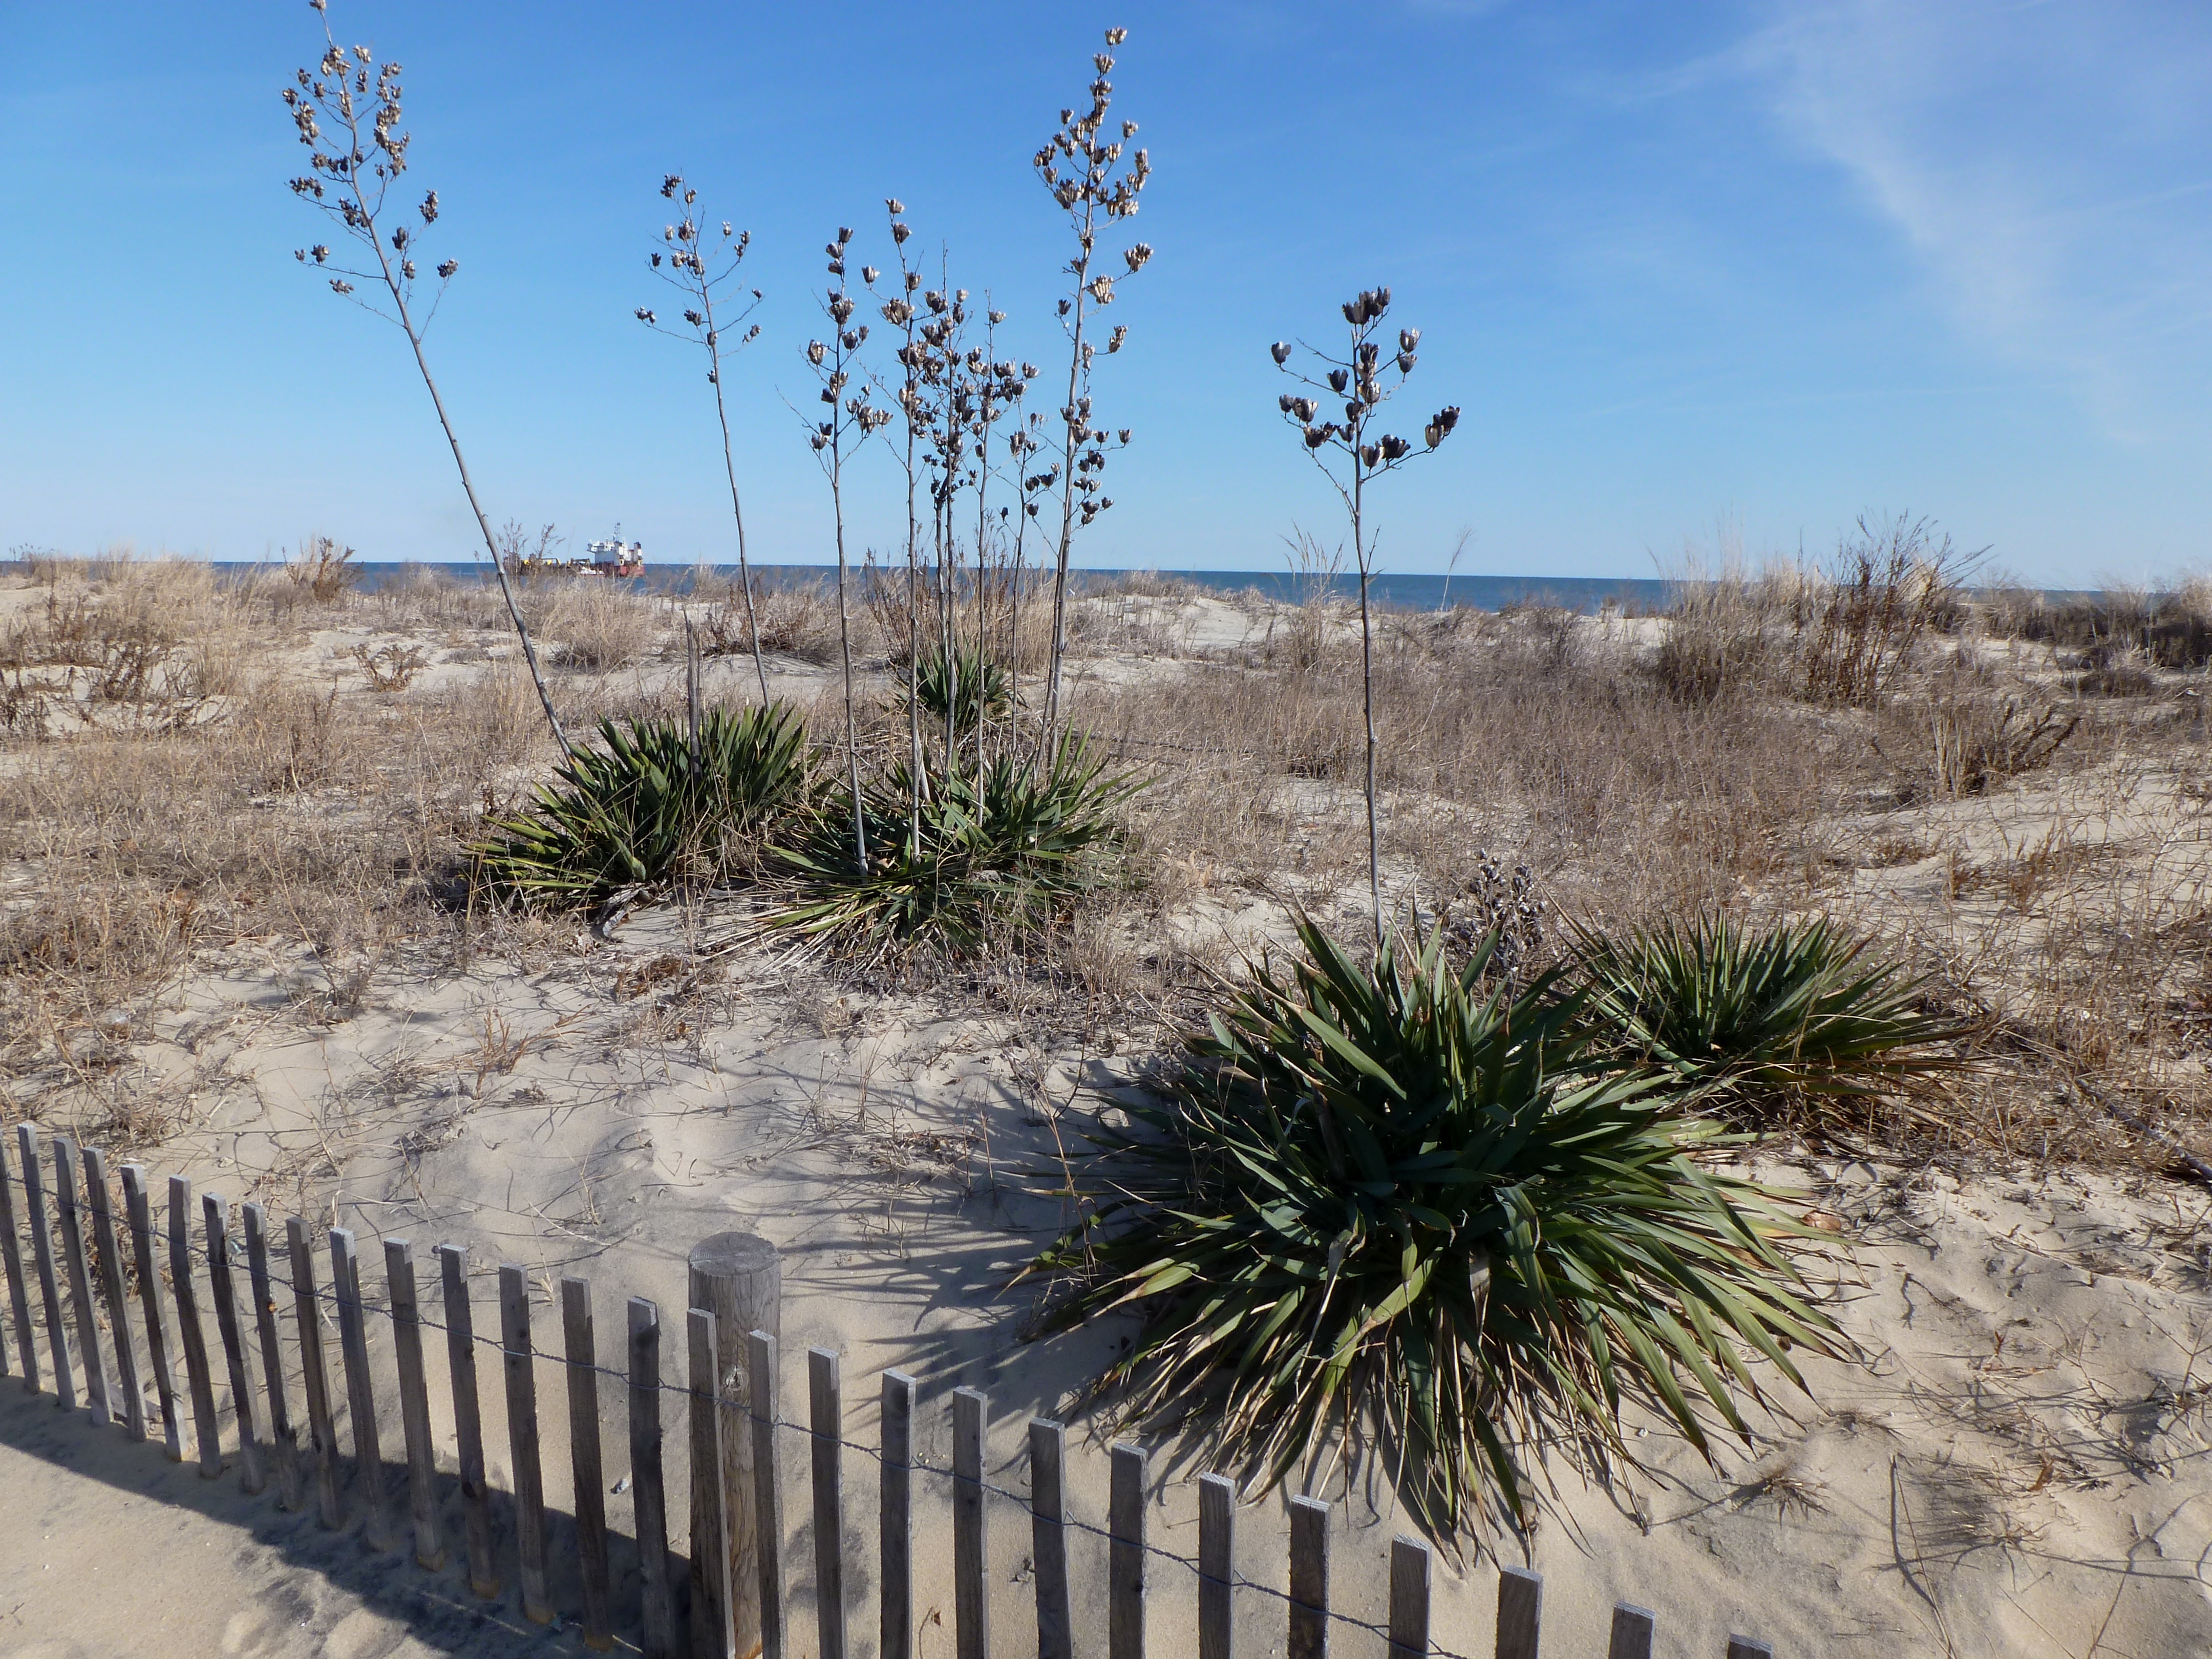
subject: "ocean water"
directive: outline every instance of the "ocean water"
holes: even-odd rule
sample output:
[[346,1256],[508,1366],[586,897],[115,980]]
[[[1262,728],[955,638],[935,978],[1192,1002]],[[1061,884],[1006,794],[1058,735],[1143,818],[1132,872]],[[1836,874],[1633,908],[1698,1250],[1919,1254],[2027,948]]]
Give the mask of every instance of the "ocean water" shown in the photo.
[[[1658,579],[1510,576],[1385,572],[1370,579],[1370,599],[1379,605],[1411,611],[1462,606],[1490,611],[1530,603],[1593,613],[1608,605],[1632,611],[1660,610],[1667,604],[1674,584]],[[1273,599],[1299,600],[1311,593],[1316,580],[1282,571],[1182,570],[1152,572],[1088,570],[1073,573],[1079,586],[1104,584],[1131,577],[1164,575],[1225,593],[1254,591]],[[406,580],[420,570],[458,580],[491,580],[487,562],[382,563],[359,564],[359,586],[371,592]],[[701,578],[698,568],[671,565],[623,580],[636,590],[680,592],[692,592]],[[830,579],[833,567],[777,565],[754,567],[753,576],[758,583],[785,586]],[[1357,575],[1339,575],[1329,581],[1331,591],[1347,599],[1358,593]],[[715,582],[735,581],[735,566],[711,568]],[[222,562],[217,568],[245,571],[257,567],[244,562]]]

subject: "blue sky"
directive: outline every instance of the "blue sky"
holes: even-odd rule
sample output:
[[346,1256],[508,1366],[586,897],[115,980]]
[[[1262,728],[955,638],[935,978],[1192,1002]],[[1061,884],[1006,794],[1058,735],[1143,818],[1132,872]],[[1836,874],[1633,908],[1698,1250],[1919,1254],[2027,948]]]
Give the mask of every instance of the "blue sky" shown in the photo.
[[[1425,340],[1409,398],[1467,411],[1448,448],[1385,486],[1381,557],[1392,569],[1441,569],[1466,531],[1466,572],[1639,576],[1734,526],[1750,552],[1826,550],[1861,510],[1922,512],[2013,571],[2059,586],[2212,563],[2212,9],[2147,0],[1766,0],[1663,7],[1620,0],[1381,0],[1361,7],[1148,1],[1084,17],[1070,6],[431,5],[332,0],[337,33],[406,63],[414,181],[445,203],[434,251],[462,264],[428,344],[489,512],[592,537],[619,522],[659,561],[731,556],[710,393],[690,353],[631,319],[661,295],[642,263],[665,219],[661,173],[686,170],[711,214],[751,228],[764,336],[730,374],[756,558],[804,563],[830,557],[828,500],[798,428],[821,245],[842,222],[880,264],[881,198],[894,192],[957,283],[993,295],[1020,355],[1048,362],[1062,222],[1027,167],[1108,22],[1130,28],[1113,81],[1156,166],[1137,227],[1158,254],[1115,306],[1131,343],[1099,371],[1099,410],[1136,438],[1110,476],[1116,507],[1078,546],[1091,566],[1278,568],[1294,528],[1334,535],[1334,501],[1276,415],[1270,339],[1321,331],[1354,289],[1383,281]],[[252,559],[324,530],[377,559],[469,557],[473,531],[402,339],[302,274],[290,250],[325,233],[283,187],[301,159],[276,93],[320,40],[306,4],[53,6],[0,3],[0,541],[87,552],[111,544]],[[861,463],[854,540],[890,548],[902,522],[888,453]]]

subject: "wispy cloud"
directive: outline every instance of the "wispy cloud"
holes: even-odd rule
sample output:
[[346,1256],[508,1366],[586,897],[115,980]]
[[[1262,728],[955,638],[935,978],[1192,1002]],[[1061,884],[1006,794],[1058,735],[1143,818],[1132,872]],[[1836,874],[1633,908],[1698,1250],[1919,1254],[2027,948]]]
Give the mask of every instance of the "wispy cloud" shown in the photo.
[[1729,54],[1732,67],[1753,77],[1782,131],[1846,170],[1871,208],[1908,240],[1957,323],[1972,337],[2023,363],[2063,372],[2110,432],[2143,439],[2204,422],[2202,390],[2212,349],[2212,16],[2199,6],[2136,0],[2033,0],[2027,3],[1931,0],[1779,0],[1770,21]]

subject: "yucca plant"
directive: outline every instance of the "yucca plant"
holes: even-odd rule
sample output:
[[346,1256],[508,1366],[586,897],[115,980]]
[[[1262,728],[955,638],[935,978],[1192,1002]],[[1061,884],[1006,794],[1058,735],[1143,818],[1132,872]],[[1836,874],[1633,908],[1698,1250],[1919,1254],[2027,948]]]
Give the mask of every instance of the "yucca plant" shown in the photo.
[[593,905],[621,889],[721,876],[732,839],[758,829],[805,793],[806,758],[804,725],[793,705],[780,701],[735,714],[719,708],[705,711],[695,750],[686,724],[666,719],[600,723],[599,748],[578,748],[556,769],[555,782],[539,788],[530,811],[488,821],[495,837],[471,848],[478,879],[499,897],[560,906]]
[[948,653],[941,646],[923,653],[916,665],[912,694],[924,714],[940,724],[949,720],[952,729],[963,737],[978,730],[986,720],[1002,718],[1011,705],[1012,695],[1006,670],[972,645],[960,643]]
[[1097,1384],[1154,1426],[1193,1425],[1254,1488],[1275,1485],[1304,1465],[1312,1484],[1329,1449],[1353,1438],[1376,1448],[1410,1506],[1440,1537],[1488,1523],[1522,1528],[1533,1517],[1531,1476],[1554,1449],[1599,1478],[1635,1461],[1620,1429],[1625,1399],[1654,1407],[1709,1458],[1714,1423],[1746,1433],[1738,1403],[1769,1387],[1749,1361],[1802,1389],[1788,1349],[1839,1350],[1844,1340],[1803,1296],[1790,1246],[1808,1237],[1760,1187],[1710,1168],[1704,1157],[1733,1142],[1715,1123],[1662,1110],[1668,1075],[1599,1064],[1585,1045],[1580,1000],[1550,974],[1518,991],[1484,980],[1485,951],[1455,971],[1437,940],[1389,937],[1372,966],[1363,966],[1312,921],[1300,922],[1305,956],[1286,976],[1263,964],[1187,1048],[1187,1064],[1159,1106],[1133,1109],[1131,1129],[1106,1136],[1087,1169],[1090,1212],[1028,1270],[1067,1276],[1041,1323],[1059,1330],[1125,1305],[1142,1313],[1141,1334]]
[[1587,987],[1594,1040],[1630,1062],[1656,1064],[1681,1080],[1698,1107],[1747,1128],[1767,1128],[1783,1121],[1832,1126],[1853,1109],[1911,1096],[1964,1063],[1954,1044],[1966,1029],[1924,1009],[1922,979],[1869,955],[1869,941],[1849,934],[1825,918],[1753,930],[1719,915],[1612,937],[1583,929],[1575,939],[1576,969]]
[[[918,793],[904,764],[895,767],[863,795],[867,863],[855,866],[847,825],[830,811],[816,812],[803,834],[777,854],[790,887],[790,899],[767,922],[858,955],[880,957],[926,946],[964,954],[1049,926],[1079,896],[1114,877],[1115,852],[1124,839],[1116,809],[1142,784],[1128,775],[1112,775],[1080,732],[1064,732],[1044,763],[1001,755],[975,775],[933,769]],[[920,799],[919,851],[910,839],[916,794]]]

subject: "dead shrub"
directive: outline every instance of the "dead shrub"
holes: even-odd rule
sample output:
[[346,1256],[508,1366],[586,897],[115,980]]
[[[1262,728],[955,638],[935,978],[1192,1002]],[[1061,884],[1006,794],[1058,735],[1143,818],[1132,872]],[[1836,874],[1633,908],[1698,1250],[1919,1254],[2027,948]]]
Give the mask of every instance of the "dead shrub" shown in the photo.
[[361,665],[370,690],[380,694],[395,694],[405,691],[420,672],[428,664],[421,649],[388,642],[372,650],[366,643],[356,647],[351,653]]
[[296,595],[322,605],[331,604],[354,589],[361,574],[355,564],[356,550],[323,534],[303,540],[293,557],[285,562],[283,573]]
[[1970,689],[1943,693],[1928,702],[1897,706],[1885,711],[1875,749],[1897,769],[1908,790],[1949,800],[1983,794],[1995,785],[2046,768],[2081,724],[2080,714],[2062,714],[2054,703],[2037,710],[2014,696],[1998,696]]
[[1887,522],[1860,517],[1856,537],[1842,544],[1814,602],[1799,644],[1802,692],[1810,700],[1872,708],[1879,705],[1922,640],[1931,633],[1955,631],[1966,613],[1961,580],[1972,561],[1954,550],[1949,538],[1936,532],[1929,520],[1903,515]]

